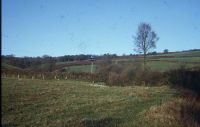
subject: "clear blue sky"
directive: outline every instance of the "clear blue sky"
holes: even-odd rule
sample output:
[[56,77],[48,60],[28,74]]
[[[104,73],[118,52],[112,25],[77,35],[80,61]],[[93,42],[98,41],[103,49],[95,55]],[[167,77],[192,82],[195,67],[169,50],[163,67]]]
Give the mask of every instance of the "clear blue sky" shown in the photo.
[[169,49],[169,51],[177,51],[197,48],[200,49],[200,0],[2,0],[2,55],[14,54],[17,56],[41,56],[45,54],[53,56],[58,56],[76,54],[94,54],[115,53],[119,55],[134,53],[134,45],[132,36],[136,34],[137,29],[139,22],[146,22],[151,24],[152,28],[158,35],[160,39],[157,43],[157,47],[154,51],[160,52],[165,49]]

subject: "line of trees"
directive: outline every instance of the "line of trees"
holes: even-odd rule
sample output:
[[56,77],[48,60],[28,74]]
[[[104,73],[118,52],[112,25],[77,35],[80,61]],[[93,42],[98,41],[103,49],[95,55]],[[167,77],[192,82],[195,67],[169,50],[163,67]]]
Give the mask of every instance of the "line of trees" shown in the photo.
[[[6,64],[12,65],[18,67],[22,69],[26,69],[28,68],[34,70],[40,70],[42,69],[50,71],[50,72],[54,70],[55,68],[56,62],[64,62],[73,61],[77,61],[90,60],[88,59],[92,56],[91,55],[87,55],[82,54],[78,55],[69,55],[54,57],[48,55],[44,55],[41,57],[16,57],[13,55],[3,55],[1,56],[3,63],[8,63]],[[117,56],[116,54],[112,54],[106,53],[108,54],[100,55],[92,55],[96,58],[95,59],[101,60],[99,59],[116,58]],[[41,65],[43,66],[41,69]]]

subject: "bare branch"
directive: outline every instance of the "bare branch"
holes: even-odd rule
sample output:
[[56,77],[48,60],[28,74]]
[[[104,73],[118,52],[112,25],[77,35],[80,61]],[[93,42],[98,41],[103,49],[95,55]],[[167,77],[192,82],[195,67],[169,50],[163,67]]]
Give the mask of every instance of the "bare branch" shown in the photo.
[[136,49],[136,51],[146,53],[151,49],[156,48],[156,43],[158,40],[157,34],[153,31],[151,29],[151,25],[147,23],[140,23],[138,27],[138,31],[136,35],[136,37],[134,37]]
[[134,36],[135,44],[135,51],[140,52],[142,52],[144,56],[144,66],[145,64],[146,59],[146,55],[150,50],[151,49],[156,48],[156,43],[158,40],[157,34],[153,31],[152,32],[151,25],[147,23],[140,23],[138,27],[138,30],[135,37]]

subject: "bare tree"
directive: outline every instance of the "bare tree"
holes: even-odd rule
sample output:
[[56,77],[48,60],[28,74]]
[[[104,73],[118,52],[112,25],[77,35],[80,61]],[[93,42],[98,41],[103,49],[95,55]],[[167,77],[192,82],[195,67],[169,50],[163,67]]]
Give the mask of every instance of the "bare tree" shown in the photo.
[[151,50],[150,49],[156,48],[156,40],[157,42],[159,38],[158,38],[156,33],[153,30],[152,32],[151,25],[147,23],[140,23],[138,27],[138,30],[136,36],[134,37],[135,43],[136,48],[134,49],[138,52],[143,53],[144,63],[144,69],[146,65],[146,57],[147,53]]

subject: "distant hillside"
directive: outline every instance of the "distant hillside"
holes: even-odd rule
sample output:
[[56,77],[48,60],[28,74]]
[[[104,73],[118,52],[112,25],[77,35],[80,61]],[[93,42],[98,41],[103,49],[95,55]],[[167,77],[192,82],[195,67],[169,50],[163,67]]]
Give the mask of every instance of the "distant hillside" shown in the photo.
[[194,51],[187,51],[175,52],[171,52],[164,54],[159,54],[162,56],[168,56],[181,57],[200,57],[200,50],[196,50]]
[[23,70],[21,68],[8,64],[3,62],[1,68],[3,69],[16,70]]
[[[21,58],[12,56],[2,56],[2,69],[14,70],[18,70],[45,71],[55,71],[60,70],[65,71],[76,72],[80,70],[80,72],[90,72],[90,65],[91,63],[89,59],[89,55],[74,55],[70,56],[52,57],[51,56],[37,57],[36,58],[28,57]],[[200,49],[195,49],[197,50],[191,50],[178,52],[160,53],[156,53],[148,55],[148,65],[156,70],[165,70],[171,68],[177,68],[180,64],[184,64],[190,66],[195,66],[200,65]],[[96,64],[106,61],[110,59],[111,60],[115,63],[122,62],[131,63],[131,61],[140,62],[142,62],[143,58],[142,54],[138,55],[131,55],[117,56],[113,54],[107,54],[100,56],[96,56],[95,67],[95,68],[99,66]],[[63,61],[63,60],[67,60],[68,61]],[[69,59],[66,58],[71,58]]]

